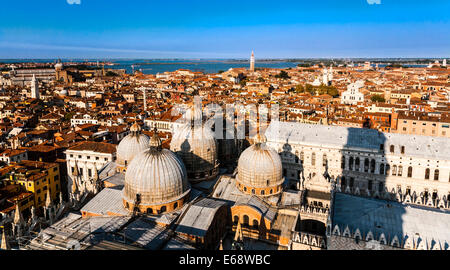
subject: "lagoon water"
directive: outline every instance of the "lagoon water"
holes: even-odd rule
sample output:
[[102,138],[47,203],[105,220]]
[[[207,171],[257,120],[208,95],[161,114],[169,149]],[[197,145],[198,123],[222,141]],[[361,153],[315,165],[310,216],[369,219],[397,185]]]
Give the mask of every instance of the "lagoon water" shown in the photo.
[[[112,63],[104,68],[121,69],[125,69],[126,73],[130,74],[134,71],[141,71],[145,74],[154,74],[166,72],[166,71],[171,72],[180,69],[188,69],[195,72],[212,73],[217,73],[220,71],[225,71],[231,68],[248,68],[250,64],[249,60],[217,59],[132,59],[65,59],[61,62],[89,62],[94,63],[98,61],[103,62]],[[259,61],[256,58],[255,67],[258,68],[294,68],[302,61],[295,62],[284,60],[267,60]],[[56,59],[0,59],[0,63],[36,62],[41,63],[56,63]],[[412,67],[425,67],[428,65],[418,64],[405,64],[405,66]],[[386,66],[386,64],[380,64],[379,67],[381,68]],[[371,66],[376,66],[373,62]]]
[[[105,66],[105,68],[121,69],[125,69],[128,74],[131,74],[133,70],[133,65],[135,71],[139,70],[146,74],[155,74],[168,71],[171,72],[180,69],[188,69],[195,72],[214,73],[221,71],[225,71],[231,68],[249,68],[249,60],[217,60],[211,59],[206,60],[196,59],[179,59],[175,60],[159,59],[151,59],[147,60],[143,59],[91,59],[87,60],[83,59],[66,59],[61,62],[91,62],[102,61],[114,64],[110,66]],[[292,62],[280,60],[267,60],[259,62],[256,59],[255,68],[293,68],[297,66],[298,62]],[[0,62],[5,63],[29,62],[50,63],[57,62],[53,59],[8,59],[6,60],[0,60]]]

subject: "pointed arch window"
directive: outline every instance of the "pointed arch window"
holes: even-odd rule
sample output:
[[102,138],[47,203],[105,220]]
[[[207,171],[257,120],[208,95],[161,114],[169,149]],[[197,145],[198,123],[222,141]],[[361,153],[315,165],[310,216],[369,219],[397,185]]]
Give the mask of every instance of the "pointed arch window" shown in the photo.
[[384,175],[385,171],[384,173],[385,167],[384,163],[381,163],[380,166],[379,170],[379,174]]
[[402,176],[403,167],[400,165],[398,168],[398,173],[397,174],[398,176]]
[[392,170],[392,175],[395,176],[397,175],[397,166],[395,165],[393,165]]
[[434,179],[435,181],[439,180],[439,171],[437,168],[434,172]]
[[429,180],[430,176],[430,170],[428,167],[425,171],[425,179],[428,180]]
[[313,152],[311,158],[311,165],[314,166],[315,166],[316,156],[315,152]]
[[413,169],[412,166],[409,166],[408,169],[407,177],[411,178],[412,176]]

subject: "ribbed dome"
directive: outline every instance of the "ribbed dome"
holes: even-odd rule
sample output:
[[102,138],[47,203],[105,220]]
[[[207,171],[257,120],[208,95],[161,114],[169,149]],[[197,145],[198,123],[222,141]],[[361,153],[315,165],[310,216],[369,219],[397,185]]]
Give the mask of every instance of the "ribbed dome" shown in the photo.
[[179,199],[188,194],[190,190],[190,186],[187,180],[186,170],[181,160],[172,152],[166,149],[162,149],[157,147],[152,147],[135,156],[128,167],[125,177],[125,184],[123,196],[124,200],[130,203],[134,203],[137,194],[140,194],[140,205],[158,205],[168,203]]
[[130,128],[131,133],[122,139],[118,146],[117,151],[117,164],[123,166],[128,165],[136,155],[145,150],[149,148],[149,142],[150,140],[148,136],[140,133],[140,127],[136,124]]
[[283,183],[282,170],[282,162],[277,152],[267,146],[265,142],[266,141],[265,136],[255,137],[255,143],[244,151],[241,155],[238,161],[238,169],[237,182],[244,186],[252,188],[263,188],[279,186]]
[[205,125],[192,127],[190,124],[185,124],[175,131],[171,142],[170,149],[180,157],[185,165],[190,179],[194,178],[201,179],[210,177],[216,175],[217,155],[217,145],[211,128]]

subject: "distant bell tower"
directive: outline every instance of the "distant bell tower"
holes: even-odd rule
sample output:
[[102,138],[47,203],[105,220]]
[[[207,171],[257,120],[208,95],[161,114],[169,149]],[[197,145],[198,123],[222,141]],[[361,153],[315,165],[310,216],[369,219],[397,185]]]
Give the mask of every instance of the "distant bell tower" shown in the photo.
[[31,98],[35,99],[39,99],[40,98],[38,82],[34,74],[33,73],[33,77],[31,81]]
[[252,71],[253,73],[254,69],[255,60],[254,56],[254,54],[253,50],[251,55],[250,62],[250,71]]

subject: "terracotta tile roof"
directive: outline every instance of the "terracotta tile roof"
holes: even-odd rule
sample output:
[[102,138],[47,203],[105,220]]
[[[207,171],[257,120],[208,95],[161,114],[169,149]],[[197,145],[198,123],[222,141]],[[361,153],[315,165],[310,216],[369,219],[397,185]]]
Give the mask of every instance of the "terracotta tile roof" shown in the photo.
[[116,151],[116,145],[107,143],[100,142],[86,141],[84,142],[78,143],[78,144],[69,148],[68,150],[81,151],[90,151],[104,153],[115,153]]

